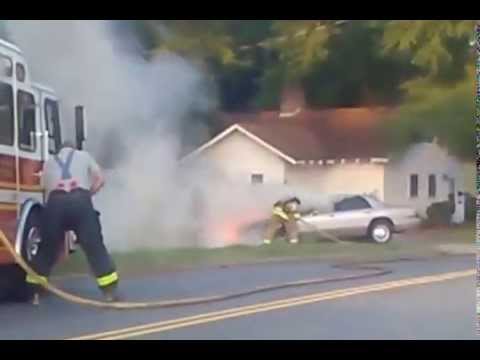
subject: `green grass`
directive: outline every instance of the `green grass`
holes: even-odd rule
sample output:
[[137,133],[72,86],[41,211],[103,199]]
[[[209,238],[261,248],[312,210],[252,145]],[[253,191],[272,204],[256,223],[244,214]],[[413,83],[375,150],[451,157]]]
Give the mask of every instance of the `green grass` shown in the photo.
[[475,223],[468,223],[463,225],[442,229],[432,230],[435,232],[435,236],[430,236],[428,231],[425,232],[423,237],[421,236],[422,241],[434,244],[467,244],[475,242]]
[[[275,242],[269,246],[252,247],[248,246],[233,246],[215,249],[186,248],[174,249],[140,249],[128,252],[112,253],[116,263],[122,273],[131,275],[172,270],[197,268],[203,266],[240,264],[270,261],[299,260],[304,259],[364,261],[369,260],[385,260],[409,256],[428,256],[438,253],[436,245],[458,243],[462,244],[473,243],[474,239],[474,226],[470,224],[462,227],[423,232],[417,235],[418,239],[410,241],[395,241],[395,237],[389,244],[379,245],[363,241],[348,241],[343,244],[339,244],[319,239],[312,235],[303,237],[300,245],[290,245],[281,240]],[[57,268],[56,273],[77,273],[86,271],[87,265],[82,252],[80,250]]]

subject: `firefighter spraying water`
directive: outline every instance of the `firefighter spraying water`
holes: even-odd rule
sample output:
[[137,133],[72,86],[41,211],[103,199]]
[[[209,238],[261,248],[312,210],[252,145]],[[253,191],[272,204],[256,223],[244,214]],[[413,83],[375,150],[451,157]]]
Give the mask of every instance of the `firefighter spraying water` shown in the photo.
[[297,197],[292,197],[287,199],[276,202],[273,207],[272,216],[265,235],[264,242],[265,245],[269,245],[278,233],[278,232],[283,230],[285,233],[288,241],[292,244],[298,244],[298,229],[297,222],[301,217],[298,211],[298,207],[301,203]]

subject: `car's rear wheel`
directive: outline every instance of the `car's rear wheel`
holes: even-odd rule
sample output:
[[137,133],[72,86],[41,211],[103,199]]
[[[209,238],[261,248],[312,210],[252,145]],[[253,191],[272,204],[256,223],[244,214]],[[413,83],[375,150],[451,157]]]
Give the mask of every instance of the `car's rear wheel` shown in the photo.
[[383,220],[376,220],[369,226],[368,235],[370,239],[374,242],[378,244],[383,244],[387,243],[392,239],[393,233],[393,225],[390,221],[381,219]]

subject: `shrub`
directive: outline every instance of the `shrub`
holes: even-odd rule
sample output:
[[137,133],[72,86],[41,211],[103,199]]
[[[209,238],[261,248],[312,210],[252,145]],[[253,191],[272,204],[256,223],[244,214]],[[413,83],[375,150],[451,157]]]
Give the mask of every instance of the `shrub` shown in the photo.
[[454,211],[454,204],[450,201],[440,202],[434,203],[428,207],[427,212],[427,218],[428,216],[427,223],[430,225],[449,225],[451,222],[451,218]]
[[466,221],[471,222],[475,221],[476,219],[476,213],[477,209],[476,202],[476,198],[471,195],[472,194],[466,193],[465,196],[465,215]]

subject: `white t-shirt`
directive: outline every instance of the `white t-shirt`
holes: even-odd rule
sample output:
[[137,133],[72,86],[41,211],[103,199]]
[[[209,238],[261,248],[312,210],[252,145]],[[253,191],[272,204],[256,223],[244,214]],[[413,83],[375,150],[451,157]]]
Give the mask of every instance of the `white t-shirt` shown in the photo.
[[[89,191],[93,183],[93,175],[100,173],[100,167],[90,154],[86,151],[74,150],[73,158],[72,159],[69,170],[72,177],[68,180],[66,182],[74,181],[76,184],[76,188],[81,188]],[[47,195],[52,191],[59,188],[58,184],[62,182],[62,169],[53,156],[51,156],[44,164],[42,176],[42,183]],[[69,154],[72,150],[72,148],[64,148],[59,152],[58,156],[63,163],[66,163]]]

